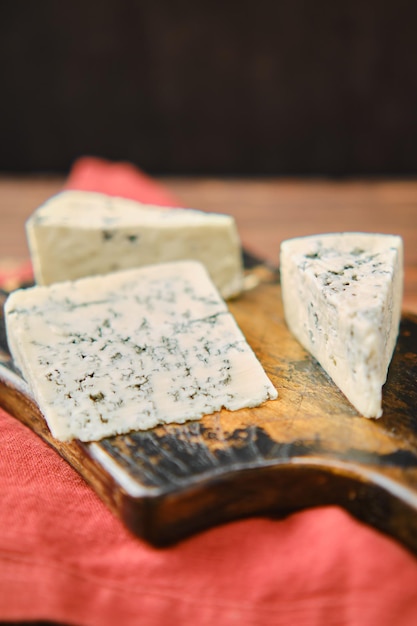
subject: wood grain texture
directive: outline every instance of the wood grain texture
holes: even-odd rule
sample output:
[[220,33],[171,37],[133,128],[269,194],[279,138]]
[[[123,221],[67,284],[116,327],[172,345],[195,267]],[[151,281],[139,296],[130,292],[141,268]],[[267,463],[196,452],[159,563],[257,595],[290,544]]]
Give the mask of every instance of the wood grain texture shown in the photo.
[[263,267],[250,271],[258,285],[230,304],[231,311],[279,392],[279,398],[254,409],[218,412],[197,422],[155,428],[149,431],[114,437],[92,444],[58,442],[50,434],[36,405],[11,371],[7,345],[1,334],[0,405],[35,431],[72,465],[134,533],[155,545],[166,545],[211,525],[250,515],[285,515],[295,510],[326,504],[339,504],[359,519],[396,538],[417,555],[417,316],[407,314],[403,316],[400,336],[384,391],[383,405],[384,415],[380,420],[368,420],[359,416],[312,357],[293,338],[285,325],[277,276]]

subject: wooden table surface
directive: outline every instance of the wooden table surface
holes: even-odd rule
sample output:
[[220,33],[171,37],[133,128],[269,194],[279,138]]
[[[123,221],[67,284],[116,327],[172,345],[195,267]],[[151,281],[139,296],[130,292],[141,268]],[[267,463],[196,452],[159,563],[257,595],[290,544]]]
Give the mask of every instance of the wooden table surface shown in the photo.
[[[315,233],[351,230],[399,234],[403,237],[405,248],[405,279],[404,310],[417,313],[417,180],[375,180],[331,181],[323,179],[306,180],[288,179],[235,179],[165,178],[161,180],[183,206],[231,214],[235,217],[243,243],[248,249],[272,263],[277,265],[280,242],[289,237]],[[0,262],[28,259],[29,254],[26,243],[24,227],[25,220],[37,206],[60,189],[64,179],[59,177],[43,176],[0,176]]]

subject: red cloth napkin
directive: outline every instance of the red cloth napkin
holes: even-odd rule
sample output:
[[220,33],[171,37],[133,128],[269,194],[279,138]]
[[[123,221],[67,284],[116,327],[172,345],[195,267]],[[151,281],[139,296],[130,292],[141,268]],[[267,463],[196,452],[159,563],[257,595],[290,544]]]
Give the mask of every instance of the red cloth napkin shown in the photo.
[[[204,532],[168,549],[154,549],[130,534],[69,465],[27,428],[0,410],[0,620],[48,620],[83,626],[160,626],[168,624],[184,626],[341,626],[397,626],[417,624],[417,559],[394,541],[361,524],[337,507],[324,507],[292,515],[282,521],[258,518],[235,522]],[[75,164],[68,183],[71,188],[95,189],[141,199],[142,189],[147,202],[175,204],[175,200],[130,165],[112,164],[92,159],[83,159]]]
[[89,157],[82,157],[73,166],[65,185],[65,189],[74,189],[99,192],[133,199],[145,203],[166,206],[178,206],[176,199],[164,188],[133,165],[127,162],[115,163],[101,159]]

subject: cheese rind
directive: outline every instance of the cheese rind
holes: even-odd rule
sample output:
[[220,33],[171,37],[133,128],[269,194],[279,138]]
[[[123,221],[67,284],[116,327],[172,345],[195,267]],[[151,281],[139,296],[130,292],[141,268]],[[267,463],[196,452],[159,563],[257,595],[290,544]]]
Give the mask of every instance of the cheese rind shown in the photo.
[[10,350],[17,366],[29,384],[53,435],[60,440],[78,439],[88,441],[136,430],[151,428],[158,424],[196,419],[224,408],[231,410],[255,406],[276,397],[277,393],[202,265],[191,260],[157,265],[17,291],[10,295],[5,306],[6,327]]
[[225,299],[241,293],[243,279],[241,246],[234,218],[227,215],[207,213],[196,210],[160,207],[141,204],[132,200],[114,197],[98,193],[73,190],[60,192],[36,210],[26,223],[27,238],[37,284],[42,285],[151,264],[188,259],[198,260],[205,265],[212,279]]
[[403,246],[401,237],[393,235],[358,233],[330,233],[293,239],[282,242],[280,253],[280,266],[282,293],[285,317],[288,327],[301,344],[313,355],[359,413],[366,417],[380,417],[382,413],[382,387],[386,380],[388,369],[398,336],[401,313],[403,285]]

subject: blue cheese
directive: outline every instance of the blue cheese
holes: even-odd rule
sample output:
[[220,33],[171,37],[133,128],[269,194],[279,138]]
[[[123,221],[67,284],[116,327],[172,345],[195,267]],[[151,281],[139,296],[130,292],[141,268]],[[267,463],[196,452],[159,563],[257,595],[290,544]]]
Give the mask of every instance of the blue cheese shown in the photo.
[[53,435],[60,440],[78,439],[89,441],[134,430],[149,429],[159,424],[198,419],[224,408],[231,410],[256,406],[277,396],[276,391],[209,277],[203,265],[192,260],[145,267],[16,291],[9,296],[5,306],[6,327],[10,350],[17,366],[28,383]]
[[366,417],[380,417],[382,413],[382,387],[386,380],[388,369],[397,340],[401,313],[403,282],[403,246],[400,236],[360,233],[337,233],[297,238],[285,241],[281,245],[280,266],[283,304],[287,325],[299,342],[313,355],[360,414]]
[[241,246],[234,218],[228,215],[208,213],[190,209],[169,208],[146,205],[128,199],[111,197],[100,193],[77,191],[64,191],[50,199],[35,211],[26,224],[27,238],[37,284],[42,285],[141,266],[171,261],[193,259],[203,263],[221,294],[225,299],[238,295],[242,289],[242,263]]

